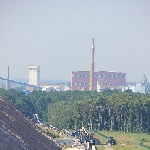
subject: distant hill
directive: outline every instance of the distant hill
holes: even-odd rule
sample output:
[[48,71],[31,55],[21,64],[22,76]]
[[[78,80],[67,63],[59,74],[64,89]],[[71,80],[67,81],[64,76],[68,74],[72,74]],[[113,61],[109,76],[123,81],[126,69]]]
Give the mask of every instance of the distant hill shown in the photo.
[[61,148],[56,145],[53,141],[52,139],[49,139],[40,132],[38,128],[23,115],[17,110],[7,102],[0,97],[0,150],[61,150]]

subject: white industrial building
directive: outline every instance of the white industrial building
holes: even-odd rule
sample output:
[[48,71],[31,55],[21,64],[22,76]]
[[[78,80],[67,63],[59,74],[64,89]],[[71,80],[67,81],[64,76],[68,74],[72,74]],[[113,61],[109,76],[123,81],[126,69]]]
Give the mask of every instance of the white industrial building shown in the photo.
[[42,89],[42,91],[48,92],[52,91],[56,91],[56,89],[54,87],[50,86],[43,86]]
[[69,88],[66,84],[64,91],[70,91],[70,86]]
[[65,84],[63,83],[59,83],[61,84],[49,85],[43,85],[42,87],[42,91],[50,92],[51,91],[59,91],[57,92],[62,91],[67,91],[71,89]]
[[30,65],[29,68],[29,84],[33,85],[40,86],[40,66]]
[[115,90],[113,89],[120,90],[121,91],[122,89],[122,93],[123,92],[127,90],[130,90],[135,93],[139,92],[140,93],[144,93],[145,94],[146,93],[146,89],[145,85],[139,82],[136,83],[136,85],[120,86],[122,85],[110,85],[112,84],[106,85],[99,82],[101,81],[97,82],[97,92],[101,92],[107,89]]
[[145,85],[142,85],[142,83],[138,83],[140,82],[136,83],[136,85],[132,86],[134,85],[128,86],[126,86],[122,87],[122,92],[124,92],[126,90],[132,90],[130,91],[137,93],[135,92],[144,93],[145,95],[146,91]]

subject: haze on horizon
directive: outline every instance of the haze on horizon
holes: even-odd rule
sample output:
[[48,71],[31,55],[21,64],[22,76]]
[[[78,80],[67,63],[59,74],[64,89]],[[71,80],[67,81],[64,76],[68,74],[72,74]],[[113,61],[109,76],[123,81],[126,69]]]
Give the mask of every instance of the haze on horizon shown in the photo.
[[55,80],[57,79],[70,81],[70,75],[71,71],[90,70],[90,52],[93,37],[95,40],[95,71],[112,71],[125,72],[127,75],[127,81],[140,81],[144,73],[150,82],[149,59],[150,61],[150,0],[128,0],[124,1],[116,0],[93,0],[95,1],[87,0],[77,0],[73,1],[67,0],[62,1],[60,0],[31,0],[0,0],[0,34],[1,32],[0,41],[0,77],[6,77],[6,72],[7,66],[10,66],[10,78],[15,79],[21,78],[28,79],[28,65],[39,65],[41,68],[41,79]]

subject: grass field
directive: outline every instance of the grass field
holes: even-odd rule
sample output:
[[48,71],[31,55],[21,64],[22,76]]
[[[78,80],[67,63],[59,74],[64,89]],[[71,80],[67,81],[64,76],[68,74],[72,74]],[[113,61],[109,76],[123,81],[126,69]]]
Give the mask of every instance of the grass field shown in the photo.
[[[129,133],[117,132],[97,131],[97,133],[94,133],[96,138],[98,138],[101,142],[101,143],[105,144],[107,142],[107,138],[105,137],[109,137],[111,136],[117,141],[117,145],[113,146],[112,145],[113,150],[117,149],[120,150],[145,150],[150,149],[150,135],[146,134],[134,133]],[[100,150],[101,148],[101,146],[99,146],[98,149]]]
[[[150,149],[150,136],[149,134],[135,133],[128,133],[118,132],[102,131],[87,131],[90,133],[94,133],[94,136],[98,139],[99,139],[102,145],[97,145],[98,150],[105,150],[107,149],[103,146],[106,144],[108,137],[112,137],[116,140],[117,144],[117,145],[112,146],[112,149],[115,150],[146,150]],[[59,134],[52,130],[50,130],[50,132],[61,138],[63,138],[64,137],[59,135]],[[44,128],[41,129],[45,130]]]

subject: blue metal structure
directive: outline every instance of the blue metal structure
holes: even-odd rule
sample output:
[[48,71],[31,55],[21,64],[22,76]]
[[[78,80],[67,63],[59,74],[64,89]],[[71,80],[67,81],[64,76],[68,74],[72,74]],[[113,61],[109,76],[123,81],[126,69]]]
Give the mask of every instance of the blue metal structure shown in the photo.
[[79,138],[79,140],[81,144],[85,142],[89,142],[90,144],[95,145],[96,143],[96,139],[92,134],[88,133],[84,130],[80,129],[77,129],[77,130],[71,133],[71,137],[72,136]]
[[42,88],[42,87],[29,84],[30,83],[27,83],[15,80],[5,78],[1,77],[0,78],[2,80],[4,80],[15,83],[26,86],[33,87],[33,88],[41,90]]
[[78,137],[80,136],[80,131],[75,131],[71,133],[71,136]]
[[114,137],[109,137],[108,140],[109,141],[105,144],[114,145],[116,145],[116,140],[112,138]]

